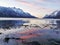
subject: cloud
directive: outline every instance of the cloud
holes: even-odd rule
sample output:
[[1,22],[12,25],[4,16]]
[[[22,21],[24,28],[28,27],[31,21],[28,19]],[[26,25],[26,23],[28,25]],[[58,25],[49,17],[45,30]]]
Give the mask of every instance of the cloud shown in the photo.
[[28,1],[20,0],[16,0],[16,1],[25,6],[29,6],[30,7],[34,6],[34,3]]
[[39,2],[60,2],[60,0],[36,0]]
[[[31,1],[27,1],[27,0],[15,0],[18,1],[21,4],[25,6],[34,7],[34,8],[37,8],[37,7],[43,7],[43,8],[52,8],[52,9],[56,9],[57,8],[58,9],[59,8],[58,6],[60,5],[60,3],[58,3],[58,1],[55,0],[55,1],[54,0],[34,0],[33,1],[31,0]],[[57,3],[56,3],[57,2]]]
[[48,13],[49,13],[57,9],[59,9],[58,5],[59,6],[60,5],[59,0],[58,1],[54,0],[15,0],[18,2],[22,5],[26,7],[25,10],[27,10],[32,14],[36,16],[38,15],[38,17],[41,17]]

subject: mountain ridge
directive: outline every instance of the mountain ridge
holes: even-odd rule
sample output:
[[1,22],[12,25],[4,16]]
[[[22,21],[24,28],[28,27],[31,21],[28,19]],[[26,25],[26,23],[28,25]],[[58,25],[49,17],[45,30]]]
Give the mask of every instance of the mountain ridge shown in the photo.
[[52,19],[50,18],[55,19],[60,19],[60,10],[57,10],[48,15],[46,15],[42,18],[49,18]]
[[27,12],[24,12],[22,9],[14,7],[1,7],[0,5],[0,17],[7,17],[20,18],[38,18],[34,16]]

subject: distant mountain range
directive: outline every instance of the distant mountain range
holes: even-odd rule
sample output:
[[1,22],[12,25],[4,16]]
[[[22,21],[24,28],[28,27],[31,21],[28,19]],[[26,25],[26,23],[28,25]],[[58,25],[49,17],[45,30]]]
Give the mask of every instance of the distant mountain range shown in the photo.
[[27,12],[24,12],[22,9],[13,7],[12,8],[8,7],[1,7],[0,5],[0,17],[6,17],[19,18],[35,18],[37,17],[33,16]]
[[60,11],[57,10],[53,12],[49,15],[46,15],[42,18],[47,18],[56,19],[60,19]]
[[[22,9],[13,7],[12,8],[8,7],[1,7],[0,5],[0,17],[2,17],[6,18],[4,17],[9,18],[25,18],[23,19],[28,18],[38,18],[34,16],[32,16],[32,15],[28,13],[23,11]],[[29,23],[29,21],[19,20],[0,20],[0,28],[7,29],[15,27],[13,28],[15,28],[19,26],[24,24],[25,23]]]

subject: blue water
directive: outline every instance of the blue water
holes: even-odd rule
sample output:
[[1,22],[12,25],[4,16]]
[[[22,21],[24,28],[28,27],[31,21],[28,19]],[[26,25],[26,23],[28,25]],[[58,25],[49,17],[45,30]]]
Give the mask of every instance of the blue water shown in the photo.
[[[51,19],[53,20],[49,19],[26,19],[28,18],[24,19],[25,18],[18,20],[9,20],[5,21],[7,20],[0,21],[0,26],[4,26],[5,28],[1,27],[0,30],[0,34],[1,32],[0,37],[0,45],[36,45],[34,44],[39,45],[60,45],[60,20]],[[9,27],[8,30],[5,26],[7,25],[7,23]],[[13,26],[9,25],[11,24],[15,25]],[[10,23],[10,21],[12,22],[14,23]],[[8,38],[7,40],[5,39]],[[23,24],[22,22],[23,20]],[[22,20],[22,21],[21,22],[21,20]],[[22,24],[22,25],[21,26],[21,24]],[[15,27],[14,28],[14,26],[15,26]],[[18,38],[18,39],[17,40],[17,38]]]

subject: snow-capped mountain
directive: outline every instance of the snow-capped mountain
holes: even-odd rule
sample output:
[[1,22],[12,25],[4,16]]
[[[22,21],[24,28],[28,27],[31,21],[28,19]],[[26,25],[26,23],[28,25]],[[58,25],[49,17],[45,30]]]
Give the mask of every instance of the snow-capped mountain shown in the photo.
[[49,15],[45,15],[44,19],[45,18],[51,18],[56,19],[60,19],[60,10],[57,10],[53,12]]
[[[36,18],[36,17],[31,15],[31,14],[24,12],[22,9],[13,7],[12,8],[8,7],[4,7],[0,6],[0,17],[4,17],[11,18],[9,17],[14,18]],[[28,23],[28,21],[20,20],[3,20],[5,21],[0,21],[0,28],[5,28],[14,27],[18,27],[16,26],[21,25],[25,23]]]
[[36,17],[31,15],[31,14],[24,12],[22,9],[13,7],[12,8],[8,7],[0,7],[0,17],[13,17],[17,18],[15,17],[20,18],[36,18]]

